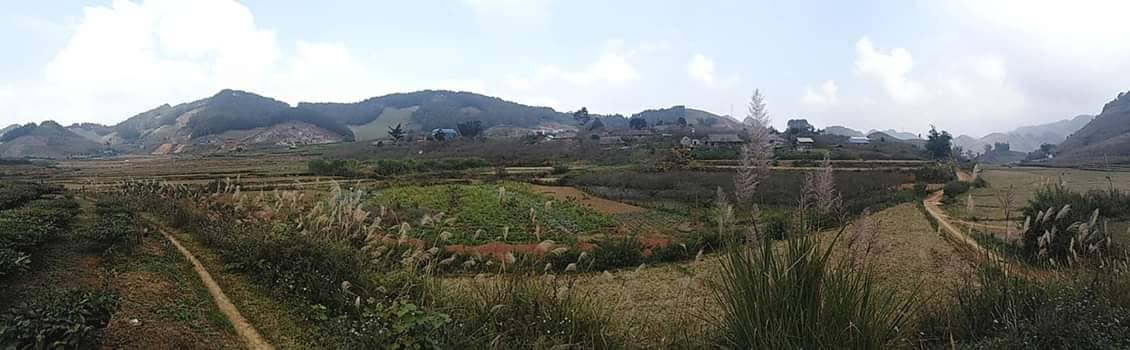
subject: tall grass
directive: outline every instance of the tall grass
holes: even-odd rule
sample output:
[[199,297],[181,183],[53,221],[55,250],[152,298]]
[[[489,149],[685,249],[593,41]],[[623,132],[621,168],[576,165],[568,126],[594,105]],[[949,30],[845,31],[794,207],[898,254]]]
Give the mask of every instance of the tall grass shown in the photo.
[[879,349],[893,344],[901,338],[917,304],[918,294],[900,295],[893,290],[880,288],[875,274],[868,264],[833,257],[832,249],[840,235],[824,246],[808,235],[786,240],[782,252],[767,243],[754,247],[736,247],[723,257],[720,278],[712,285],[715,299],[722,309],[716,320],[722,329],[718,347],[738,349],[824,349],[828,348]]

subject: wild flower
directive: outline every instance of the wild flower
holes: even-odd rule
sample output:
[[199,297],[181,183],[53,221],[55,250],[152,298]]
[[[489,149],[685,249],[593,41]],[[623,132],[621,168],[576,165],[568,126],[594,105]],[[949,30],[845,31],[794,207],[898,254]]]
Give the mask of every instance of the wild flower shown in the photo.
[[751,200],[759,184],[768,174],[770,161],[773,156],[773,147],[769,139],[769,132],[768,128],[770,124],[766,104],[759,90],[755,90],[748,107],[748,115],[744,122],[749,130],[747,143],[742,146],[740,164],[735,179],[735,191],[739,200],[744,201]]
[[828,215],[839,209],[842,201],[835,188],[835,180],[832,166],[826,154],[824,160],[820,169],[812,173],[806,174],[802,189],[802,195],[807,198],[801,202],[811,205],[816,213],[822,215]]

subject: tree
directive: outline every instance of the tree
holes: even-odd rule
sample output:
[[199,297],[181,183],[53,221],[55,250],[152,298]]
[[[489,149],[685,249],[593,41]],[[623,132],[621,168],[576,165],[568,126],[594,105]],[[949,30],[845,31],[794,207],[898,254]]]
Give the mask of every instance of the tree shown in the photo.
[[483,130],[482,122],[478,120],[474,120],[457,124],[457,129],[460,135],[466,138],[473,138],[481,134]]
[[935,126],[931,125],[931,126],[925,147],[934,159],[944,159],[949,158],[952,154],[952,149],[951,142],[953,137],[946,131],[938,131]]
[[582,107],[581,109],[573,113],[573,118],[578,124],[582,126],[587,124],[593,119],[590,115],[586,107]]
[[810,134],[815,133],[815,127],[809,123],[806,119],[792,119],[787,122],[787,129],[786,133],[791,134]]
[[676,121],[677,124],[681,127],[686,127],[687,125],[687,120],[684,118],[686,117],[679,117]]
[[767,105],[759,90],[755,90],[749,104],[747,117],[743,121],[748,127],[748,142],[742,146],[740,163],[735,180],[735,192],[740,201],[749,201],[752,197],[760,183],[769,173],[769,163],[773,155],[773,147],[769,140],[769,128],[770,121],[767,110]]
[[647,127],[648,125],[646,119],[640,118],[631,118],[629,121],[629,126],[634,129],[642,129]]
[[592,130],[596,130],[601,129],[605,127],[604,124],[601,119],[597,118],[592,122],[592,124],[589,129],[590,131]]
[[983,154],[988,154],[992,152],[993,148],[993,146],[989,144],[982,145],[984,150]]
[[396,141],[402,140],[405,135],[405,131],[403,130],[402,126],[399,122],[395,128],[389,127],[388,135]]

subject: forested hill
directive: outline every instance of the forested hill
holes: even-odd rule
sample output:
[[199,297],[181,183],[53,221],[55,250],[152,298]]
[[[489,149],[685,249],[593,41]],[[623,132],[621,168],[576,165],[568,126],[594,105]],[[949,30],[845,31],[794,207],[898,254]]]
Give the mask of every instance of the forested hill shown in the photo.
[[1119,93],[1117,98],[1104,106],[1101,113],[1080,129],[1067,138],[1057,149],[1057,162],[1078,161],[1083,161],[1089,158],[1104,158],[1108,156],[1117,157],[1121,159],[1130,160],[1130,92]]
[[386,109],[414,109],[408,122],[422,130],[429,130],[435,128],[453,128],[460,122],[475,120],[480,121],[485,128],[497,126],[509,126],[531,128],[548,123],[572,123],[571,115],[555,111],[551,108],[530,106],[504,100],[499,98],[467,92],[458,92],[442,90],[427,90],[407,93],[397,93],[371,98],[355,103],[299,103],[298,108],[315,111],[343,125],[360,125],[372,122],[382,115]]
[[274,125],[290,121],[299,121],[320,127],[348,138],[352,137],[351,131],[343,125],[314,111],[298,108],[293,108],[283,102],[251,93],[237,90],[223,90],[213,96],[199,100],[174,106],[164,105],[137,115],[116,125],[117,135],[125,143],[156,144],[171,142],[182,142],[186,139],[193,139],[234,130],[246,130]]

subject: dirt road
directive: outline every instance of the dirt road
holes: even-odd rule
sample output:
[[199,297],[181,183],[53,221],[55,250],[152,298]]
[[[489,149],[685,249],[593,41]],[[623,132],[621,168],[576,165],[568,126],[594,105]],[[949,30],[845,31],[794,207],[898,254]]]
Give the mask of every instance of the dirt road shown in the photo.
[[230,322],[237,333],[244,341],[249,349],[258,350],[274,349],[240,313],[234,305],[228,298],[218,284],[211,275],[195,257],[192,253],[185,248],[178,240],[162,228],[159,228],[160,233],[173,244],[192,265],[220,310]]
[[1006,262],[1006,260],[994,251],[986,249],[971,237],[960,230],[951,222],[949,218],[940,207],[941,201],[943,197],[943,190],[932,192],[923,202],[926,210],[939,224],[941,231],[954,242],[967,248],[975,254],[986,258],[994,262]]

